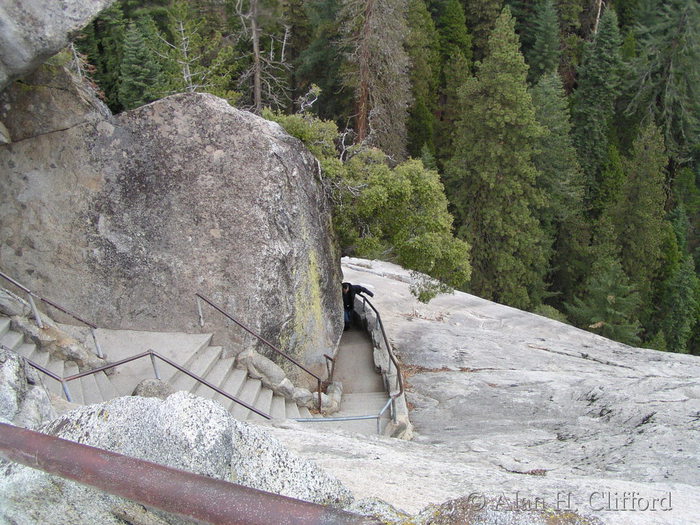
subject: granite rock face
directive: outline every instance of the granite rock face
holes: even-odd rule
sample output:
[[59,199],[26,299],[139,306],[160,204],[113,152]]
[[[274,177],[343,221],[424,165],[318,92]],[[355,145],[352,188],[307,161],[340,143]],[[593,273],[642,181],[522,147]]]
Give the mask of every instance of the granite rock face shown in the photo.
[[43,62],[66,46],[72,37],[104,9],[112,4],[114,0],[92,0],[88,2],[76,0],[53,1],[49,0],[3,0],[0,7],[0,91],[8,85],[11,81],[32,71]]
[[[291,454],[274,439],[255,427],[235,420],[218,404],[180,391],[163,401],[155,398],[123,397],[102,404],[86,406],[62,415],[40,430],[44,433],[168,466],[292,497],[339,507],[347,506],[354,498],[337,480],[321,471],[314,465]],[[122,517],[143,513],[143,507],[117,497],[107,495],[76,483],[52,476],[28,467],[12,464],[5,469],[4,476],[0,476],[0,523],[82,523],[123,524]],[[148,512],[137,522],[180,524],[182,520],[167,514]]]
[[[205,94],[176,95],[114,117],[103,116],[93,104],[78,104],[82,96],[74,89],[66,94],[76,109],[67,128],[58,125],[18,142],[0,146],[0,256],[5,270],[28,286],[105,328],[117,328],[192,331],[199,329],[194,293],[199,291],[257,332],[319,371],[323,369],[323,354],[334,348],[341,332],[340,270],[331,240],[330,208],[318,177],[317,161],[299,141],[286,134],[279,125],[233,108],[221,99]],[[206,331],[212,331],[231,354],[257,342],[205,304]],[[31,103],[37,111],[29,120],[49,122],[57,99],[50,104]],[[18,94],[12,96],[14,108],[24,107]],[[279,362],[295,381],[296,371]]]
[[[404,366],[415,445],[453,459],[427,466],[444,475],[433,483],[422,478],[412,497],[418,503],[420,491],[432,491],[452,473],[455,481],[450,498],[475,492],[496,499],[505,492],[512,501],[518,489],[522,498],[542,497],[550,505],[562,494],[607,523],[691,523],[700,510],[692,495],[698,492],[700,465],[700,358],[629,347],[558,322],[458,292],[436,298],[427,305],[420,304],[409,294],[410,273],[386,262],[343,259],[344,280],[370,287],[375,291],[373,302],[380,312],[396,354]],[[639,505],[650,504],[655,497],[659,503],[671,493],[673,510],[641,511]],[[642,499],[635,512],[620,512],[625,493],[637,492]],[[433,503],[444,502],[444,490]],[[365,472],[370,461],[356,467]],[[383,479],[387,471],[376,474]]]
[[0,418],[17,426],[34,429],[51,420],[56,415],[52,407],[47,392],[43,387],[39,373],[15,354],[0,348]]

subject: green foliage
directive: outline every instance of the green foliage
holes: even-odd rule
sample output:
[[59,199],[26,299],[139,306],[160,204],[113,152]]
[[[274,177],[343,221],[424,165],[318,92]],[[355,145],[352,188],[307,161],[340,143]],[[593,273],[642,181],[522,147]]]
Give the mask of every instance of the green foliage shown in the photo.
[[488,46],[488,41],[496,20],[502,10],[504,4],[503,0],[461,0],[464,5],[466,17],[467,27],[472,37],[473,53],[473,57],[475,61],[483,59],[487,52]]
[[120,4],[116,3],[101,12],[99,16],[83,30],[83,34],[77,43],[80,51],[86,55],[89,61],[94,67],[92,77],[104,94],[106,103],[113,112],[121,111],[123,107],[119,99],[120,71],[123,54],[123,47],[127,24]]
[[635,346],[640,343],[639,333],[640,325],[635,315],[640,303],[639,295],[629,283],[620,263],[612,257],[605,257],[596,261],[593,265],[590,276],[584,287],[584,294],[580,297],[575,297],[572,303],[566,305],[567,312],[570,318],[577,326],[611,339]]
[[655,7],[642,17],[635,31],[639,46],[639,57],[633,62],[634,73],[631,88],[632,96],[627,109],[628,113],[633,113],[648,121],[652,118],[661,126],[669,150],[675,160],[682,163],[689,160],[693,146],[700,142],[700,67],[700,6],[697,1],[677,0],[657,1]]
[[467,61],[471,61],[472,55],[472,43],[471,36],[467,29],[465,13],[463,7],[458,0],[441,0],[440,2],[432,2],[436,13],[436,27],[439,34],[441,60],[443,64],[447,63],[450,59],[459,55],[463,56]]
[[527,62],[530,67],[529,76],[530,82],[535,81],[545,74],[557,72],[560,60],[559,24],[554,4],[554,0],[546,0],[538,6],[534,26],[534,43],[532,48],[526,56]]
[[601,171],[596,180],[596,184],[589,190],[591,197],[591,208],[593,216],[597,217],[606,210],[616,205],[621,199],[621,194],[626,175],[623,163],[623,159],[618,148],[614,145],[610,145],[607,159]]
[[137,24],[131,23],[127,29],[124,42],[123,58],[120,70],[119,101],[124,109],[132,109],[157,99],[159,95],[159,88],[162,84],[162,70],[156,58],[148,47],[141,29]]
[[668,281],[662,301],[662,310],[665,314],[661,324],[668,350],[673,352],[688,353],[688,344],[699,316],[700,280],[695,272],[695,265],[692,257],[686,256]]
[[583,213],[583,199],[584,191],[582,174],[572,140],[571,134],[572,128],[568,106],[561,79],[556,71],[544,75],[531,90],[537,120],[545,131],[539,142],[538,152],[533,159],[539,174],[537,184],[544,192],[545,204],[541,211],[540,220],[553,234],[558,225],[572,215]]
[[420,160],[409,160],[391,169],[383,152],[375,149],[358,150],[345,164],[338,159],[334,147],[337,131],[334,123],[320,120],[310,115],[284,115],[267,111],[265,116],[279,122],[289,133],[303,141],[320,160],[324,176],[333,196],[334,206],[334,227],[344,253],[365,257],[395,261],[409,269],[429,275],[440,282],[422,278],[416,281],[416,294],[423,300],[429,299],[430,295],[454,287],[463,287],[470,278],[469,244],[454,238],[452,231],[452,217],[447,210],[447,200],[437,172],[426,169]]
[[427,146],[431,151],[435,150],[433,139],[436,119],[437,99],[434,95],[438,88],[440,67],[439,46],[439,37],[432,19],[423,0],[409,0],[407,22],[409,29],[409,35],[406,41],[406,50],[411,61],[410,75],[413,103],[409,110],[408,129],[408,153],[413,157],[419,157],[423,147]]
[[534,313],[541,316],[564,323],[569,323],[568,319],[565,314],[561,312],[552,306],[548,305],[540,304],[531,311]]
[[541,195],[535,186],[538,174],[533,162],[538,140],[544,132],[536,120],[531,98],[526,86],[527,67],[520,52],[513,19],[506,7],[497,21],[489,43],[489,53],[479,67],[476,77],[468,79],[461,91],[461,117],[456,126],[454,140],[454,155],[448,163],[445,176],[447,190],[456,213],[460,236],[472,245],[473,262],[472,291],[484,297],[522,308],[533,307],[540,303],[544,293],[544,275],[546,271],[546,243],[544,234],[534,212],[541,204]]
[[314,110],[322,119],[332,119],[345,125],[347,116],[353,113],[352,107],[353,101],[347,90],[343,86],[343,72],[346,50],[340,35],[340,30],[338,26],[338,17],[339,5],[337,0],[312,0],[306,3],[306,11],[311,27],[311,40],[308,46],[301,52],[296,62],[295,79],[302,90],[314,83],[321,87],[321,94]]
[[631,282],[642,295],[643,301],[648,299],[653,280],[662,262],[662,247],[668,232],[665,209],[667,198],[665,188],[665,169],[668,159],[665,154],[663,140],[660,130],[654,126],[647,126],[634,145],[631,159],[625,162],[625,169],[627,176],[622,189],[622,197],[612,212],[623,267]]
[[620,54],[621,39],[617,24],[617,17],[613,9],[608,8],[602,15],[599,30],[591,44],[587,48],[583,63],[579,69],[578,88],[574,95],[572,114],[574,125],[574,140],[589,188],[589,198],[592,197],[592,188],[608,154],[610,125],[614,116],[614,104],[620,90],[621,59]]

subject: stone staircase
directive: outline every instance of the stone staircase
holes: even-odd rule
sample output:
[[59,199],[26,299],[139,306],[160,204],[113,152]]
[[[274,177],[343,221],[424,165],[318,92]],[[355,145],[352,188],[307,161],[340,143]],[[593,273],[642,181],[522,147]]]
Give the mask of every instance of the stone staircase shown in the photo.
[[[250,378],[244,370],[234,368],[234,357],[222,357],[222,347],[210,345],[212,334],[198,334],[189,337],[188,344],[170,344],[171,351],[158,352],[228,393],[276,419],[286,419],[320,417],[293,402],[273,393],[270,389],[263,386],[260,380]],[[117,397],[130,395],[141,380],[155,377],[149,357],[116,367],[110,375],[100,372],[69,382],[68,386],[73,402],[79,404],[97,403]],[[75,363],[55,358],[30,343],[25,343],[23,335],[11,329],[11,320],[0,315],[0,343],[20,355],[45,368],[60,377],[67,377],[80,371]],[[157,360],[157,365],[161,379],[177,390],[189,391],[199,396],[212,399],[221,403],[239,420],[264,420],[259,415],[220,394],[164,362]],[[59,382],[42,374],[42,380],[47,390],[63,398],[63,390]],[[129,351],[128,355],[115,355],[119,352],[105,350],[111,362],[140,353],[139,351]],[[146,337],[154,335],[147,332],[136,333],[124,331],[123,337]],[[185,334],[177,334],[182,338]]]

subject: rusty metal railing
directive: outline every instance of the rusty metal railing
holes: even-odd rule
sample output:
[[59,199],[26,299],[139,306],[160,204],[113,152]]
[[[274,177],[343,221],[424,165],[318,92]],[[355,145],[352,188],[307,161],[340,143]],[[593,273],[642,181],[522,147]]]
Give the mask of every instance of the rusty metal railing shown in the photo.
[[322,400],[321,396],[322,390],[322,381],[321,377],[311,371],[303,365],[252,330],[201,294],[196,293],[198,307],[198,311],[200,319],[200,326],[204,327],[204,322],[200,300],[204,301],[210,306],[260,341],[275,352],[308,374],[315,378],[317,382],[318,400],[318,409],[321,410],[322,406]]
[[0,271],[0,278],[4,279],[24,292],[27,296],[36,323],[39,328],[44,328],[40,312],[36,306],[34,299],[35,298],[46,304],[47,304],[89,327],[95,346],[96,353],[99,358],[105,358],[96,335],[97,326],[65,308],[54,302],[37,294],[14,279]]
[[251,488],[108,451],[6,424],[0,422],[0,456],[8,460],[63,477],[123,498],[182,517],[213,525],[348,525],[379,524],[379,521],[340,510]]
[[[68,385],[69,382],[91,375],[99,373],[145,357],[150,357],[156,378],[160,379],[155,359],[159,359],[200,383],[206,386],[221,395],[236,403],[269,420],[271,416],[220,389],[203,378],[193,373],[169,359],[159,354],[150,348],[148,351],[100,367],[75,374],[65,377],[61,377],[47,369],[25,357],[26,362],[42,373],[61,383],[64,394],[69,402],[73,402]],[[0,345],[3,349],[13,351],[4,345]]]

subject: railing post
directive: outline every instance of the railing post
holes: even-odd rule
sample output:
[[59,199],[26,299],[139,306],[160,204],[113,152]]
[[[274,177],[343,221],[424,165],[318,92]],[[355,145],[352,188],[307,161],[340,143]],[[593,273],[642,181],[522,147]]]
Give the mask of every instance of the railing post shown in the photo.
[[73,402],[67,383],[61,379],[61,383],[64,394],[68,402]]
[[103,358],[104,358],[104,355],[100,344],[97,338],[95,329],[91,327],[90,328],[91,333],[95,346],[96,352],[98,357]]
[[37,308],[32,296],[31,292],[30,291],[27,295],[37,326],[41,329],[43,329],[44,328],[39,310]]
[[196,297],[197,303],[198,313],[199,317],[199,321],[200,327],[204,327],[205,322],[204,324],[203,312],[200,298],[198,296]]
[[158,369],[157,367],[155,355],[152,353],[150,353],[150,356],[154,372],[155,378],[159,380],[161,379],[159,375]]

